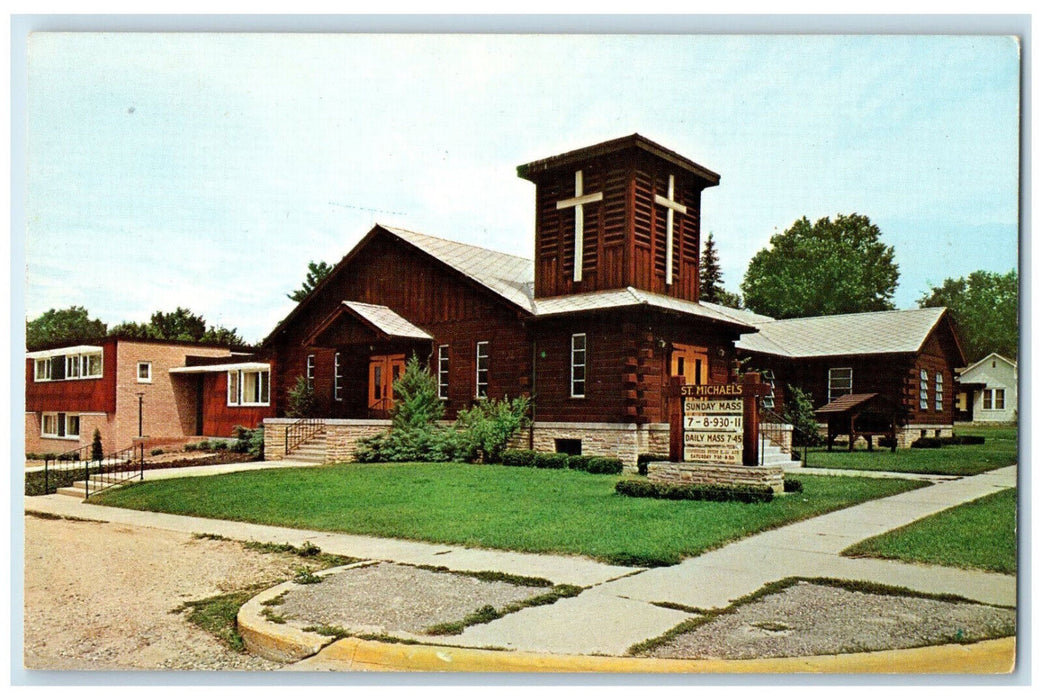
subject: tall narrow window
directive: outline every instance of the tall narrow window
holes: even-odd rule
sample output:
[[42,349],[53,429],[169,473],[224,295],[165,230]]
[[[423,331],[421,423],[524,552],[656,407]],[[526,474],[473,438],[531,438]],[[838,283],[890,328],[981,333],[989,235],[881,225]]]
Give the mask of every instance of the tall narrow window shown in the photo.
[[994,389],[994,410],[1005,410],[1005,399],[1004,395],[1005,391],[1004,389]]
[[448,400],[449,384],[449,345],[440,345],[438,349],[438,398],[444,400]]
[[338,401],[342,401],[342,382],[343,378],[339,351],[334,356],[334,400]]
[[572,334],[571,339],[571,397],[576,398],[581,398],[585,397],[586,368],[586,334]]
[[488,351],[488,341],[481,341],[476,343],[476,386],[475,397],[480,398],[487,397],[488,393],[489,358]]
[[306,372],[306,378],[309,387],[313,387],[315,374],[315,355],[310,353],[307,357]]
[[929,383],[928,372],[926,369],[920,369],[920,410],[928,410],[928,387]]
[[940,372],[936,372],[935,377],[935,385],[934,394],[935,402],[935,411],[939,412],[943,411],[943,374]]
[[852,393],[852,368],[829,368],[829,389],[828,402],[831,402],[838,397]]
[[992,404],[993,390],[989,389],[985,389],[982,393],[982,405],[983,409],[988,410],[992,410]]
[[240,404],[239,381],[239,371],[229,371],[227,375],[228,381],[228,391],[227,404],[230,406]]
[[70,356],[66,356],[66,378],[78,378],[80,375],[80,355],[72,355]]
[[35,367],[34,380],[38,382],[43,381],[49,381],[51,377],[52,362],[51,358],[40,358],[35,360]]

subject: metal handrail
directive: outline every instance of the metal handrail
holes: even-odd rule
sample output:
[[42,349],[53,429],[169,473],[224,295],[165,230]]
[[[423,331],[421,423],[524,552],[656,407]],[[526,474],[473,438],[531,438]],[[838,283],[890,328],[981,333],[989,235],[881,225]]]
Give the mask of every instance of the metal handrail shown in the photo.
[[[83,454],[86,450],[89,455],[93,445],[90,443],[78,447],[55,456],[46,456],[44,460],[44,494],[50,493],[50,489],[49,484],[51,472],[56,471],[66,472],[80,469],[83,462],[91,462],[90,456],[84,457]],[[53,469],[52,463],[56,465],[64,462],[73,463],[61,469]]]
[[294,449],[320,432],[324,427],[324,420],[320,418],[303,417],[285,428],[285,454],[287,455]]
[[92,472],[88,465],[85,471],[85,498],[111,487],[125,483],[135,478],[143,481],[145,442],[110,454],[97,463],[97,468]]
[[375,401],[368,406],[368,412],[370,418],[374,417],[374,414],[378,412],[387,415],[393,407],[393,401],[391,397],[385,397]]
[[759,411],[759,434],[758,436],[760,444],[759,455],[759,462],[761,466],[764,464],[764,454],[767,441],[769,441],[773,444],[778,445],[782,444],[782,437],[784,432],[778,428],[766,428],[765,425],[787,425],[785,418],[773,410],[761,407]]

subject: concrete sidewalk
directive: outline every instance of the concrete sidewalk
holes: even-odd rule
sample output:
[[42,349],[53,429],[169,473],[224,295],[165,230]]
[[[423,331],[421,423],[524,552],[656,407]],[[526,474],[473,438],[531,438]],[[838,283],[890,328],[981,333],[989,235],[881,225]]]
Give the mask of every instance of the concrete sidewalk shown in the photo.
[[[83,503],[67,496],[26,497],[25,509],[191,533],[216,533],[233,539],[316,544],[327,552],[361,558],[440,566],[463,571],[494,571],[538,577],[588,588],[578,596],[523,610],[485,624],[469,627],[451,641],[462,646],[487,646],[545,654],[621,656],[632,645],[660,635],[695,614],[661,606],[665,603],[704,610],[719,609],[771,582],[793,576],[850,579],[900,586],[928,593],[947,593],[986,603],[1011,606],[1016,604],[1016,576],[868,559],[847,559],[838,554],[851,544],[904,525],[940,511],[1016,485],[1016,465],[974,476],[943,482],[788,525],[750,537],[670,567],[643,570],[609,565],[581,557],[527,554],[361,536],[346,535],[112,508]],[[225,471],[300,466],[292,462],[232,465]],[[181,474],[146,474],[146,479],[185,476],[186,469]]]

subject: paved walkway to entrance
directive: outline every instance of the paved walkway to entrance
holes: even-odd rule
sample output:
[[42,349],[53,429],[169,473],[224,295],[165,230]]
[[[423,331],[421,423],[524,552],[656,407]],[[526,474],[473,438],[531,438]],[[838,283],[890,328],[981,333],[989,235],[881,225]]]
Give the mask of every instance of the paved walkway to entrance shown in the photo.
[[[327,552],[368,559],[443,566],[464,571],[493,570],[587,587],[581,595],[544,606],[528,608],[491,622],[467,628],[452,643],[558,655],[623,655],[631,645],[660,635],[692,615],[660,604],[665,603],[700,609],[719,609],[767,584],[788,577],[826,577],[883,583],[935,594],[953,594],[984,603],[1011,606],[1016,605],[1016,576],[871,559],[849,559],[838,555],[845,547],[940,511],[1016,485],[1016,465],[974,476],[951,480],[826,514],[753,536],[669,567],[644,570],[608,565],[580,557],[528,554],[319,532],[111,508],[82,503],[61,495],[25,498],[26,509],[185,532],[218,534],[234,539],[300,543],[309,540]],[[228,471],[246,468],[299,466],[290,462],[229,465]],[[337,658],[337,646],[352,643],[343,639],[324,650],[314,662]],[[146,478],[168,478],[184,474],[152,475],[146,471]]]

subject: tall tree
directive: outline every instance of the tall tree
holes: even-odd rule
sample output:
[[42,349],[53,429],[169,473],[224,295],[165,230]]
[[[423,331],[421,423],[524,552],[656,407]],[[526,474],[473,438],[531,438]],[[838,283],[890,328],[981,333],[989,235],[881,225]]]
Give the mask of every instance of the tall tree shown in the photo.
[[31,321],[26,321],[26,345],[30,350],[50,345],[69,344],[96,340],[105,336],[108,326],[98,319],[90,319],[88,309],[80,306],[72,306],[66,309],[57,310],[52,308]]
[[891,300],[896,289],[899,271],[894,259],[894,249],[880,241],[880,230],[866,216],[855,214],[839,215],[833,220],[826,216],[813,224],[805,217],[799,219],[786,231],[771,237],[769,247],[761,250],[751,260],[741,287],[747,309],[778,318],[786,318],[886,310],[894,308]]
[[700,260],[700,299],[709,302],[718,302],[718,292],[722,290],[723,276],[719,261],[719,257],[713,237],[713,233],[709,232],[706,238]]
[[299,302],[306,298],[315,287],[332,272],[333,268],[332,266],[323,261],[316,262],[311,260],[308,265],[308,272],[301,288],[287,295],[287,297],[297,302]]
[[973,362],[994,351],[1011,359],[1017,359],[1019,332],[1018,326],[1019,286],[1018,273],[1014,270],[1004,274],[980,270],[972,273],[964,278],[946,279],[940,287],[933,287],[930,292],[918,300],[920,307],[946,306],[951,310],[959,331],[961,342],[968,361]]

